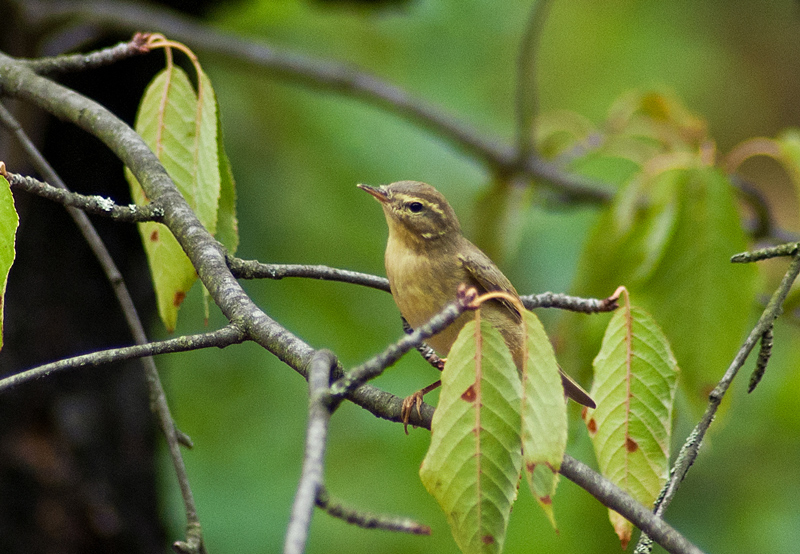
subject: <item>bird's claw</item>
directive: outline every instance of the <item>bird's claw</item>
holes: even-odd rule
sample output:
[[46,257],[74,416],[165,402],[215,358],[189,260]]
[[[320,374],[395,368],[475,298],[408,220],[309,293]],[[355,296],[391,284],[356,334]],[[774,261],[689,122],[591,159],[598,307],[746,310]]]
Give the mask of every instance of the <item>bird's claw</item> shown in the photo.
[[420,409],[423,401],[424,391],[420,390],[405,398],[403,401],[401,408],[401,418],[403,422],[405,434],[408,435],[408,431],[407,429],[409,422],[411,411],[415,406],[418,414],[421,419],[421,413]]

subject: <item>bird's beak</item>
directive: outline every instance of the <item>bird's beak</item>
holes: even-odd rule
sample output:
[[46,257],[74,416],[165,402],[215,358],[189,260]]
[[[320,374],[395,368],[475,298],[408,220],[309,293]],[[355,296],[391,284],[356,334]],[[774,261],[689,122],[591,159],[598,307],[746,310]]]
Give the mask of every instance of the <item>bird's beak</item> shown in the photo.
[[364,184],[357,184],[358,187],[374,196],[377,200],[383,204],[387,203],[389,200],[389,196],[386,190],[382,187],[374,187]]

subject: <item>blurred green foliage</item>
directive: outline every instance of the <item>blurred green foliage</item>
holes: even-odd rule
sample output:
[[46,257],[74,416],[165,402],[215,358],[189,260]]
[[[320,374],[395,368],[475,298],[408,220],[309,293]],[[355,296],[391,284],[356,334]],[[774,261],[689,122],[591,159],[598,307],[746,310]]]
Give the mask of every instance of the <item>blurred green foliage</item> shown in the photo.
[[[313,91],[224,63],[202,60],[218,94],[227,147],[237,185],[242,257],[281,263],[312,263],[382,274],[386,232],[382,214],[354,185],[414,179],[432,183],[448,197],[470,236],[481,235],[481,200],[497,183],[496,176],[439,138],[394,115],[346,97]],[[569,110],[581,115],[555,116],[557,123],[586,129],[603,124],[613,104],[633,89],[667,89],[705,121],[721,152],[754,135],[773,136],[800,119],[798,104],[800,10],[794,2],[629,2],[554,2],[541,42],[539,75],[541,111]],[[514,136],[513,117],[516,52],[530,3],[521,1],[423,0],[376,10],[329,6],[298,0],[253,0],[221,6],[211,22],[222,28],[302,54],[355,64],[435,104],[486,134],[510,144]],[[160,365],[178,424],[196,442],[185,458],[210,552],[280,552],[300,469],[307,407],[306,382],[272,356],[252,345],[161,358]],[[702,549],[721,552],[760,552],[766,541],[779,552],[795,550],[800,526],[800,478],[798,329],[782,321],[776,329],[773,359],[758,390],[746,396],[746,374],[737,380],[699,458],[666,517]],[[415,430],[406,438],[400,426],[379,420],[348,403],[332,417],[325,481],[332,496],[360,509],[411,516],[432,527],[433,537],[412,537],[357,529],[317,512],[307,552],[457,553],[444,516],[419,481],[418,470],[430,440],[428,431]],[[398,314],[388,294],[349,285],[305,280],[243,283],[257,302],[270,315],[313,346],[332,348],[347,368],[365,360],[402,334]],[[599,280],[581,260],[593,226],[603,217],[598,207],[565,205],[539,193],[523,195],[503,237],[492,237],[503,268],[521,293],[568,292],[576,284]],[[602,505],[564,479],[553,502],[561,533],[556,535],[530,495],[521,494],[511,516],[505,552],[606,552],[620,548]],[[709,355],[704,380],[721,376],[749,327],[737,325],[755,316],[758,306],[749,277],[729,303],[738,315],[704,323]],[[784,227],[797,228],[795,193],[771,165],[748,162],[742,169],[766,191]],[[436,379],[435,372],[416,355],[408,355],[374,384],[403,397]],[[661,321],[683,368],[680,351],[692,337],[668,329],[680,329],[680,317],[693,318],[692,297],[653,297],[648,307],[658,320],[658,306],[672,303],[673,323]],[[176,333],[196,332],[224,324],[217,313],[205,328],[199,292],[195,288],[185,303]],[[174,477],[165,458],[162,471],[164,512],[177,539],[183,523]],[[586,158],[580,171],[621,183],[635,163]],[[568,453],[594,466],[593,452],[573,405]],[[696,402],[680,394],[673,436],[678,447],[696,421]],[[540,313],[550,334],[562,348],[577,339],[559,313]],[[735,251],[723,251],[717,264],[733,288],[743,269],[724,262]],[[779,260],[762,265],[767,294],[786,265]],[[565,368],[586,380],[589,364],[566,364]],[[740,323],[727,330],[724,346],[714,339],[730,319]],[[606,325],[610,315],[579,316]],[[610,294],[620,282],[609,283],[595,294]],[[681,386],[698,381],[681,375]]]

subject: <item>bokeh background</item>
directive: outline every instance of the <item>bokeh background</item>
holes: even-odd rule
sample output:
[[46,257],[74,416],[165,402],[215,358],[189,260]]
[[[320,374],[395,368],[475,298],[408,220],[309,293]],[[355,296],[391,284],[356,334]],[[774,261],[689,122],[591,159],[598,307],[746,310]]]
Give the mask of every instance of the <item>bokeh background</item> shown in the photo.
[[[385,221],[375,201],[354,186],[412,179],[430,182],[445,194],[459,215],[468,237],[481,233],[482,196],[495,179],[489,169],[424,128],[351,97],[292,84],[215,56],[200,56],[218,95],[227,148],[237,183],[241,245],[237,255],[265,262],[319,264],[384,275]],[[539,43],[539,105],[541,113],[571,112],[599,126],[613,102],[631,90],[669,90],[707,123],[720,153],[753,136],[771,136],[800,122],[800,3],[789,1],[570,2],[554,0]],[[248,0],[216,4],[202,15],[209,25],[302,55],[354,65],[403,88],[502,144],[514,141],[515,69],[518,49],[530,7],[528,1],[432,0],[368,3],[298,0]],[[210,553],[267,553],[280,551],[301,466],[307,406],[306,382],[272,356],[251,344],[224,349],[169,356],[158,360],[177,423],[195,442],[185,457]],[[756,393],[746,395],[746,373],[735,383],[697,461],[665,517],[703,550],[717,552],[800,551],[800,387],[798,327],[791,312],[777,326],[773,361]],[[429,432],[415,429],[406,437],[400,425],[378,420],[362,409],[346,403],[332,418],[325,478],[330,494],[362,510],[411,516],[433,528],[429,538],[358,529],[317,512],[307,552],[457,553],[443,514],[421,484],[417,472],[429,442]],[[399,315],[389,294],[350,285],[297,279],[243,283],[246,289],[267,313],[316,348],[331,348],[347,368],[366,360],[402,334]],[[502,267],[521,293],[569,292],[586,237],[600,208],[534,198],[506,235],[495,238]],[[560,532],[556,534],[523,487],[512,513],[505,552],[610,552],[620,548],[603,507],[577,486],[563,479],[554,502]],[[741,169],[764,192],[784,229],[798,231],[796,192],[775,162],[754,159]],[[411,353],[373,384],[404,397],[436,379],[435,371]],[[163,451],[159,463],[160,505],[170,541],[181,538],[184,520],[174,475]],[[206,327],[197,286],[185,301],[176,334],[202,332],[225,323],[214,311]],[[573,405],[568,453],[592,465],[594,460],[587,434]],[[676,450],[696,422],[697,410],[678,402],[673,440]],[[778,261],[763,265],[763,292],[769,295],[786,264]],[[539,314],[560,343],[571,339],[554,312]],[[761,297],[730,300],[753,304],[754,323]],[[167,336],[154,315],[152,337]],[[584,376],[586,367],[565,369]]]
[[[238,183],[242,257],[274,262],[315,263],[381,274],[386,231],[381,211],[354,184],[416,179],[434,184],[450,199],[469,234],[479,232],[482,193],[493,180],[488,170],[439,138],[398,117],[352,99],[293,86],[212,61],[206,64],[219,94],[226,140]],[[707,123],[721,153],[750,136],[771,136],[799,121],[797,98],[800,57],[800,5],[794,2],[554,2],[540,41],[540,111],[569,110],[599,125],[612,103],[630,89],[670,90]],[[515,61],[530,2],[418,1],[367,9],[348,4],[284,1],[247,2],[220,9],[210,17],[220,27],[304,54],[351,63],[396,84],[504,143],[514,141]],[[198,445],[187,457],[211,551],[273,552],[282,539],[300,469],[306,405],[305,383],[270,355],[248,346],[166,359],[161,362],[179,423]],[[800,451],[797,391],[797,328],[788,321],[777,328],[775,361],[757,393],[746,397],[741,377],[726,401],[731,409],[720,419],[666,518],[707,551],[751,552],[770,547],[796,552],[800,521]],[[430,437],[420,429],[406,437],[399,428],[348,404],[333,417],[325,477],[331,493],[361,509],[409,515],[432,526],[432,537],[411,537],[353,529],[320,513],[315,516],[308,552],[457,552],[443,515],[419,482],[417,471]],[[244,284],[265,310],[314,346],[332,348],[349,368],[401,335],[396,310],[389,295],[344,284],[288,280]],[[569,290],[585,235],[598,214],[596,208],[549,204],[531,207],[508,240],[502,266],[523,293]],[[602,507],[570,482],[563,481],[554,504],[561,533],[555,534],[524,489],[512,513],[506,552],[608,552],[620,548]],[[768,195],[785,228],[797,229],[795,194],[775,163],[753,161],[744,168]],[[408,356],[374,383],[400,396],[407,395],[436,377],[417,356]],[[573,418],[569,453],[592,464],[593,456],[581,420]],[[182,519],[170,473],[163,473],[167,514],[177,529]],[[676,410],[676,448],[695,422],[696,414],[684,405]],[[179,332],[202,330],[196,297],[188,301]],[[557,314],[544,313],[546,324],[555,329]]]

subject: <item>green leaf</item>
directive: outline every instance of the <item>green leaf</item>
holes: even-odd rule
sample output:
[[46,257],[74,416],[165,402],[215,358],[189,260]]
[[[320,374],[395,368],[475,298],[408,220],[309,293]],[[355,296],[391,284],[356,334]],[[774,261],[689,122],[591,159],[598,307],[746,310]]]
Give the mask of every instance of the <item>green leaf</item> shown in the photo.
[[[596,410],[588,409],[584,415],[593,443],[601,473],[645,506],[652,506],[667,477],[668,469],[672,413],[676,389],[678,366],[667,339],[650,315],[640,308],[623,306],[613,316],[607,328],[600,351],[594,361],[595,376],[591,393],[597,404]],[[632,524],[611,510],[610,519],[625,548],[631,535]]]
[[521,404],[522,424],[523,467],[532,493],[545,512],[552,525],[556,527],[552,504],[552,500],[557,486],[559,471],[567,445],[567,411],[559,369],[551,343],[538,318],[533,312],[525,311],[524,316],[527,335],[527,353],[523,375],[523,383]]
[[471,320],[462,330],[450,351],[442,376],[442,388],[438,405],[433,417],[431,445],[420,469],[421,480],[428,491],[436,498],[447,518],[456,542],[464,553],[496,553],[502,550],[511,507],[516,495],[522,460],[519,434],[521,385],[516,367],[500,333],[484,320],[478,326]]
[[236,212],[236,196],[235,183],[229,159],[225,151],[221,123],[219,119],[219,110],[217,110],[217,122],[218,132],[217,144],[220,180],[220,194],[218,208],[216,238],[225,246],[231,255],[235,254],[239,244],[238,223]]
[[3,318],[5,294],[8,275],[15,258],[15,240],[19,219],[15,207],[9,183],[4,177],[0,176],[0,349],[3,344]]
[[[208,231],[212,234],[216,232],[221,190],[221,182],[219,154],[220,150],[216,99],[208,77],[200,70],[198,77],[199,93],[196,93],[186,73],[178,67],[170,66],[156,76],[146,90],[137,115],[135,128],[157,156],[177,187]],[[150,266],[160,315],[168,331],[174,329],[180,304],[196,279],[195,270],[172,235],[165,226],[154,223],[142,223],[139,227]],[[147,199],[135,178],[126,170],[134,201],[138,204],[146,203]]]
[[195,101],[195,116],[193,121],[195,128],[194,142],[191,149],[192,159],[192,178],[190,182],[191,192],[189,196],[178,186],[201,222],[212,235],[216,235],[221,189],[221,175],[219,155],[221,135],[218,125],[219,120],[216,97],[209,79],[205,73],[200,71],[198,78],[200,89]]

